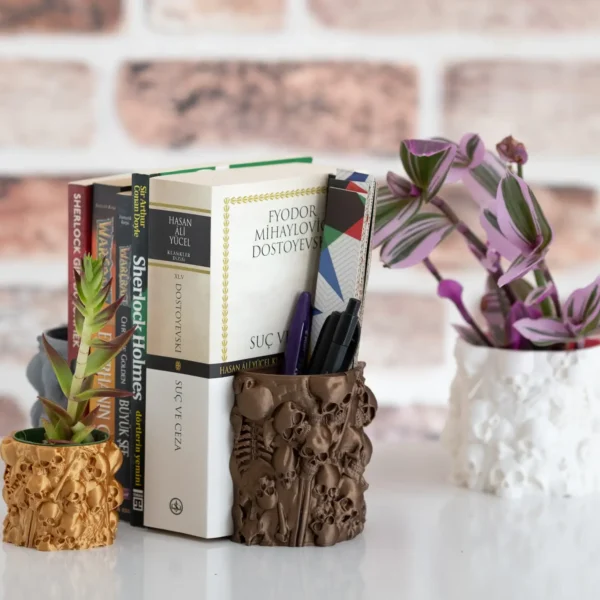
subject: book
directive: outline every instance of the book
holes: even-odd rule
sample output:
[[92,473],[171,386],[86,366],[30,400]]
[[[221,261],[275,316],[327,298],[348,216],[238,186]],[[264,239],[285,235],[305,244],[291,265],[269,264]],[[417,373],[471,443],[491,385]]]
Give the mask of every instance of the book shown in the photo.
[[[103,286],[112,278],[111,289],[104,305],[110,304],[125,294],[125,299],[115,316],[97,334],[99,338],[109,341],[128,329],[128,325],[131,320],[128,288],[130,283],[130,255],[131,251],[132,205],[130,194],[122,194],[127,191],[125,186],[94,184],[92,218],[92,255],[97,258],[104,258],[103,277]],[[100,397],[90,399],[90,410],[100,407],[94,423],[96,428],[109,434],[120,448],[123,454],[123,464],[115,476],[123,487],[124,500],[120,510],[121,519],[127,520],[131,511],[130,476],[130,416],[129,399],[116,399],[112,397]],[[98,388],[114,388],[129,389],[129,368],[127,363],[129,348],[120,352],[117,357],[107,363],[95,377],[94,386]]]
[[206,538],[231,535],[232,486],[229,471],[231,440],[229,417],[233,401],[232,376],[239,370],[277,368],[283,356],[289,323],[298,292],[314,291],[323,232],[323,221],[328,177],[335,170],[306,163],[298,163],[161,176],[150,180],[147,367],[144,525]]
[[[123,302],[117,309],[115,317],[115,335],[119,336],[132,328],[132,253],[133,231],[133,209],[132,194],[130,190],[116,194],[117,208],[116,235],[116,268],[117,278],[116,287],[117,291],[116,298],[123,298]],[[123,465],[119,472],[117,477],[124,490],[124,501],[120,508],[121,519],[130,520],[132,504],[131,483],[131,464],[132,454],[131,431],[131,402],[129,397],[115,399],[115,441],[123,453]],[[132,391],[132,343],[122,349],[115,359],[115,370],[116,388],[130,392]]]
[[80,341],[75,325],[75,307],[74,298],[76,291],[74,272],[81,273],[81,266],[83,257],[92,250],[92,207],[93,185],[99,183],[118,185],[127,185],[129,177],[125,175],[112,176],[75,181],[68,183],[68,314],[68,359],[70,363],[76,359]]
[[376,193],[376,181],[372,176],[358,172],[338,170],[335,176],[331,176],[328,183],[327,205],[324,223],[324,240],[321,252],[309,347],[313,351],[327,316],[334,311],[344,311],[350,299],[354,298],[361,301],[359,317],[361,322],[365,306],[363,300],[369,271],[371,238],[374,220],[374,209]]
[[145,459],[144,455],[145,437],[146,393],[146,350],[147,330],[148,244],[150,188],[150,180],[154,177],[187,173],[203,170],[232,169],[301,162],[312,163],[312,157],[301,156],[276,159],[267,159],[250,163],[236,163],[225,165],[208,165],[192,167],[182,167],[168,171],[151,173],[133,173],[132,178],[132,188],[134,217],[133,226],[133,271],[132,275],[133,305],[132,315],[134,324],[137,328],[132,341],[132,375],[131,424],[132,428],[131,443],[132,450],[131,467],[132,507],[130,523],[134,526],[144,526],[144,479]]

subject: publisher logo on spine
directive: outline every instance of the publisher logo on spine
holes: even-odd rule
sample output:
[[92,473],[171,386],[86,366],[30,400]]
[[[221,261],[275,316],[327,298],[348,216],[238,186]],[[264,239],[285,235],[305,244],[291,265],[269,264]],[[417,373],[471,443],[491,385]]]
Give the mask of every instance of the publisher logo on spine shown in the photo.
[[183,505],[182,501],[178,498],[172,498],[169,504],[170,509],[173,514],[177,516],[178,515],[180,515],[183,511]]

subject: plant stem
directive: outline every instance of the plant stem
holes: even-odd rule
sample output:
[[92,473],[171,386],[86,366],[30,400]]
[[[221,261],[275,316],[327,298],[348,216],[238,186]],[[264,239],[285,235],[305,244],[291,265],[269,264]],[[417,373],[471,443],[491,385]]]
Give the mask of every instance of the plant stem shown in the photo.
[[[449,205],[441,198],[436,196],[429,202],[435,206],[455,225],[458,232],[475,248],[478,253],[485,257],[488,251],[486,244],[460,219]],[[501,289],[505,292],[511,305],[515,303],[517,299],[512,289],[509,284]],[[503,271],[500,267],[497,271],[493,271],[486,269],[497,283],[500,278],[503,274]]]
[[517,163],[517,174],[521,179],[523,176],[523,168],[522,164]]
[[429,258],[425,258],[423,262],[424,264],[430,272],[436,279],[439,282],[443,279],[441,275],[437,269],[433,264]]
[[430,201],[432,205],[436,206],[456,227],[459,232],[463,235],[468,242],[480,252],[483,256],[487,256],[487,247],[483,241],[479,239],[477,235],[462,221],[460,219],[449,205],[440,197],[436,196]]
[[[540,307],[544,316],[554,316],[553,303],[550,298],[547,298],[540,303]],[[548,284],[543,272],[541,269],[534,269],[534,275],[536,283],[540,288]]]
[[552,295],[552,299],[555,307],[557,316],[560,318],[562,317],[562,310],[558,293],[558,289],[544,259],[540,266],[540,270],[542,271],[543,275],[547,282],[553,285],[554,291]]
[[[448,298],[454,303],[457,309],[467,324],[471,326],[471,327],[484,344],[490,347],[494,347],[491,340],[481,329],[468,311],[461,298],[454,299]],[[431,260],[427,258],[423,262],[427,268],[437,281],[440,282],[444,279]]]
[[68,401],[67,411],[72,418],[76,419],[79,403],[73,399],[81,390],[83,384],[86,366],[90,350],[90,345],[92,334],[90,330],[90,325],[88,317],[85,317],[82,329],[82,333],[76,363],[75,371],[72,380]]

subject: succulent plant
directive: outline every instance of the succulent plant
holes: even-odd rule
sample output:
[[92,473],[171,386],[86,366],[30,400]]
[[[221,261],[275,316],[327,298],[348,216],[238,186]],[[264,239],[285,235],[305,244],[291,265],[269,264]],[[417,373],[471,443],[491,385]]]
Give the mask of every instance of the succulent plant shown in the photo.
[[104,340],[96,336],[114,316],[123,298],[105,307],[111,288],[112,278],[103,286],[103,259],[96,259],[86,254],[82,263],[81,275],[75,271],[75,278],[77,291],[75,299],[76,309],[76,326],[80,341],[79,349],[73,372],[65,359],[43,338],[43,345],[59,384],[68,401],[66,409],[46,398],[40,397],[48,418],[42,420],[48,442],[78,444],[93,441],[94,419],[98,408],[90,412],[86,411],[90,399],[97,397],[129,397],[131,393],[123,390],[102,388],[93,389],[94,376],[128,344],[135,330],[135,327],[111,340]]

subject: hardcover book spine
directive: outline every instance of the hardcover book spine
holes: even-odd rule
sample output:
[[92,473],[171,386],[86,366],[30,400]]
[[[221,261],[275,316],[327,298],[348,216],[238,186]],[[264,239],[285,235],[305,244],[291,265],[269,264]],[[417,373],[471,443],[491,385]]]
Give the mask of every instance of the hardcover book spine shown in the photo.
[[150,176],[143,174],[134,174],[132,180],[133,218],[132,257],[132,322],[137,328],[131,344],[132,351],[131,372],[132,376],[131,421],[131,444],[132,448],[131,469],[132,507],[130,522],[133,526],[144,526],[144,473],[145,457],[144,452],[146,424],[146,360],[147,338],[148,263],[148,209]]
[[74,271],[80,273],[83,257],[91,251],[92,190],[92,186],[81,185],[71,183],[68,187],[68,229],[69,233],[68,246],[68,356],[69,363],[76,359],[80,341],[75,325],[75,307],[74,298],[76,290]]
[[[130,193],[116,196],[118,201],[117,214],[116,245],[117,269],[117,298],[123,297],[123,301],[116,313],[116,336],[121,335],[130,329],[132,325],[132,290],[131,285],[132,263],[132,241],[133,211]],[[115,441],[123,453],[123,464],[116,477],[123,487],[124,493],[124,500],[120,510],[121,520],[130,521],[132,500],[131,495],[131,438],[130,398],[115,398]],[[132,391],[132,345],[128,344],[119,354],[116,358],[116,388],[128,391]]]
[[152,203],[149,212],[147,378],[145,431],[146,435],[145,460],[144,523],[148,526],[205,537],[208,531],[205,484],[208,470],[208,440],[204,430],[209,426],[209,381],[203,371],[209,364],[210,299],[210,262],[211,216],[209,210],[184,210],[182,206],[168,207],[166,203],[183,204],[183,188],[170,188],[159,193],[152,181]]
[[[116,241],[115,237],[117,214],[113,188],[95,185],[93,201],[92,234],[92,255],[97,258],[104,258],[103,277],[103,286],[112,278],[112,284],[105,305],[112,303],[116,300],[117,285],[116,262]],[[108,397],[100,397],[90,399],[90,410],[100,407],[95,422],[97,428],[108,433],[114,440],[115,436],[115,399]],[[95,377],[94,388],[115,388],[115,359],[107,363]],[[101,340],[110,341],[115,338],[115,320],[113,317],[97,335]]]

